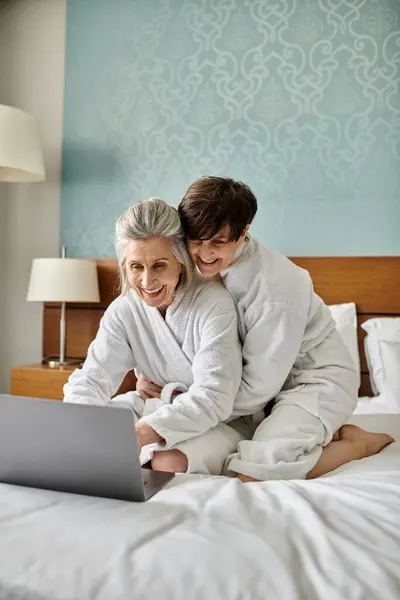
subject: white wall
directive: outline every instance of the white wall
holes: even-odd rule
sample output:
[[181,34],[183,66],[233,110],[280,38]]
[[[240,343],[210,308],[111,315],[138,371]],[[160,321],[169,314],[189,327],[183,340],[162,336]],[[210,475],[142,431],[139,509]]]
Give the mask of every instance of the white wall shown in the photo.
[[46,173],[46,181],[41,184],[0,184],[0,393],[9,389],[9,374],[11,366],[40,361],[42,338],[42,306],[25,302],[32,258],[36,257],[59,256],[59,221],[62,131],[62,114],[64,78],[66,0],[0,0],[0,103],[12,105],[33,113],[37,120],[43,147]]

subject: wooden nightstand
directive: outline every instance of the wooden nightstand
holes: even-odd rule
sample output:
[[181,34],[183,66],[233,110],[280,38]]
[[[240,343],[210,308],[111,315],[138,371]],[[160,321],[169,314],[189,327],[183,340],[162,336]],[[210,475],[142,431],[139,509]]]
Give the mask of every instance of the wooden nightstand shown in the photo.
[[63,387],[71,373],[80,366],[76,365],[65,367],[50,367],[47,365],[37,364],[15,367],[11,369],[11,395],[34,397],[58,400],[63,400]]
[[[63,387],[71,374],[80,365],[74,365],[66,367],[51,367],[41,364],[34,364],[15,367],[11,368],[11,394],[14,395],[59,400],[63,400]],[[122,394],[135,389],[136,385],[136,378],[134,372],[128,372],[116,394]]]

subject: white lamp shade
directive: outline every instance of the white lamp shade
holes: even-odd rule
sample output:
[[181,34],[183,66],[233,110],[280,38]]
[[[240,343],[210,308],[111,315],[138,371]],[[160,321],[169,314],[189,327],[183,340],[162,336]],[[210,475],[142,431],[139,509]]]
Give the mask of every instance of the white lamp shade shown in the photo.
[[43,159],[38,135],[33,116],[18,109],[0,104],[0,181],[7,182],[32,182],[43,181],[45,177]]
[[100,302],[96,262],[79,259],[57,258],[41,258],[33,260],[28,292],[27,301],[36,302]]

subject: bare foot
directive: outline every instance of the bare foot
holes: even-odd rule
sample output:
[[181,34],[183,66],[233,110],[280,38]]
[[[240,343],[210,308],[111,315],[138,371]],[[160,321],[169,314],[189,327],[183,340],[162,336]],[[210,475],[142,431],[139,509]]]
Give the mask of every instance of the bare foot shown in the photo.
[[237,474],[237,478],[243,483],[252,482],[259,482],[259,480],[253,478],[245,475],[239,474]]
[[360,458],[364,458],[378,453],[385,447],[395,440],[390,435],[383,433],[376,433],[368,432],[355,425],[347,424],[339,429],[337,433],[338,437],[337,441],[345,440],[359,447]]

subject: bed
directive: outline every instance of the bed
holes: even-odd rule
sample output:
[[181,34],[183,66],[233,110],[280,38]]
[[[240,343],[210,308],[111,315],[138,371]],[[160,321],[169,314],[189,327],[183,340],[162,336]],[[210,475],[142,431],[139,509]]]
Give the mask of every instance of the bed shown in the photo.
[[[145,504],[135,504],[4,485],[0,485],[0,600],[151,600],[156,599],[291,600],[398,600],[400,596],[400,414],[355,415],[350,421],[370,430],[390,433],[397,440],[376,456],[350,463],[319,479],[312,481],[279,481],[245,484],[231,478],[179,475],[162,491]],[[392,257],[365,258],[319,258],[293,259],[311,272],[318,292],[330,304],[353,301],[357,304],[359,324],[372,316],[400,316],[400,258]],[[69,355],[81,356],[95,332],[102,312],[114,293],[116,267],[114,261],[99,261],[100,286],[102,291],[102,305],[85,308],[77,306],[68,308]],[[51,354],[58,346],[52,320],[57,323],[57,307],[46,305],[44,319],[44,354]],[[368,369],[363,352],[363,332],[358,330],[361,361],[361,394],[371,396]]]
[[[150,600],[164,598],[171,600],[246,600],[310,600],[314,599],[335,600],[397,600],[400,596],[400,440],[373,457],[348,464],[320,480],[247,484],[223,477],[177,476],[171,484],[146,504],[134,504],[0,485],[0,598],[10,600]],[[382,417],[375,427],[390,429],[400,439],[400,417]]]

